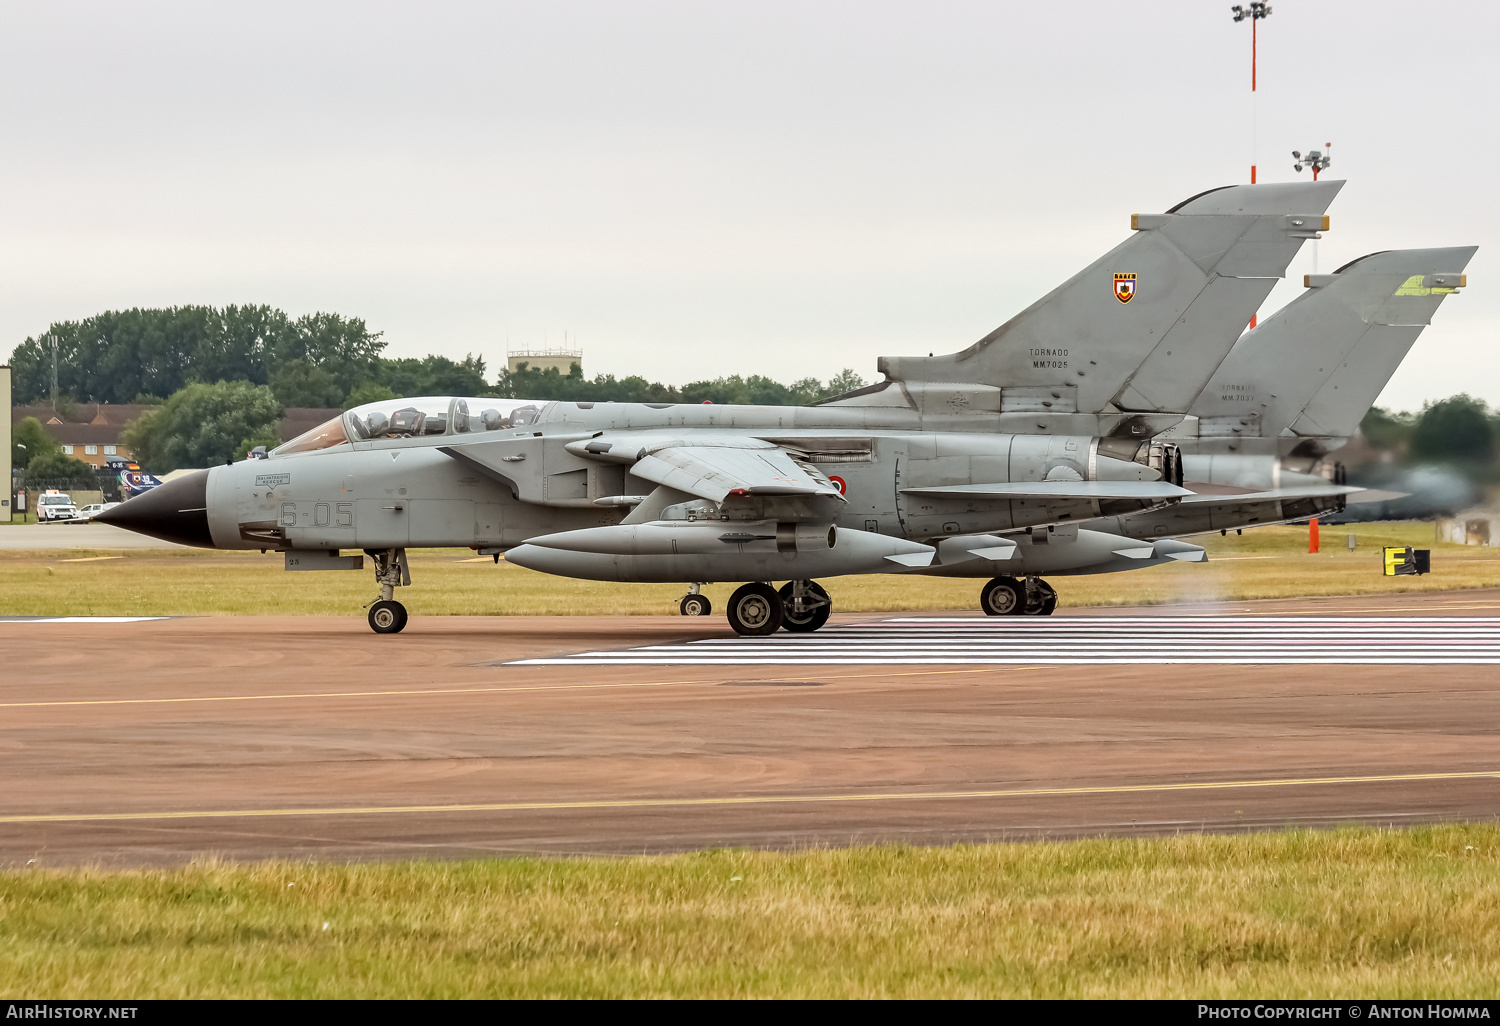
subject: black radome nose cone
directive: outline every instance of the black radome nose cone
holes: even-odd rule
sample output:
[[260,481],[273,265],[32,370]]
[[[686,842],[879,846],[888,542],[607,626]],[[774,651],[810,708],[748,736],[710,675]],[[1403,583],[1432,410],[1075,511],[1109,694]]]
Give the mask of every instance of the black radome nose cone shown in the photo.
[[206,487],[210,470],[201,470],[167,482],[94,517],[93,521],[108,524],[162,540],[184,545],[213,548],[214,544],[209,529],[206,506]]

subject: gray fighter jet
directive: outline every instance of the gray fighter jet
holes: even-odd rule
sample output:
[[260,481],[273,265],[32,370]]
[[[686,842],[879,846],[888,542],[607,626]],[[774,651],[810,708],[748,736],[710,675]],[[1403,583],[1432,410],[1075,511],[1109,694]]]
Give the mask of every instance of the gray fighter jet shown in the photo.
[[[929,566],[954,547],[983,560],[1003,559],[1018,543],[1007,533],[1162,510],[1187,497],[1179,449],[1153,437],[1181,420],[1304,241],[1328,226],[1324,213],[1342,182],[1225,187],[1195,196],[1162,214],[1134,216],[1130,238],[972,347],[954,356],[881,360],[887,381],[814,407],[529,402],[453,397],[402,399],[359,407],[259,458],[183,476],[97,519],[161,538],[209,547],[283,550],[288,569],[357,569],[363,557],[338,554],[352,547],[372,557],[380,595],[368,608],[372,629],[399,632],[408,618],[393,589],[409,584],[408,546],[466,546],[541,571],[598,580],[689,583],[684,613],[709,612],[701,582],[748,581],[729,600],[728,621],[739,634],[816,630],[827,621],[833,603],[814,578]],[[991,585],[1024,601],[1010,577]]]
[[1044,577],[1120,572],[1177,560],[1202,561],[1207,553],[1179,537],[1288,522],[1339,512],[1358,490],[1345,485],[1342,466],[1327,457],[1347,441],[1445,297],[1467,283],[1463,272],[1476,247],[1379,252],[1356,260],[1330,274],[1305,277],[1308,291],[1240,338],[1192,406],[1190,417],[1161,435],[1181,450],[1185,486],[1194,493],[1173,506],[1137,516],[1085,522],[1068,528],[1049,527],[1011,536],[1018,545],[1007,559],[988,561],[965,555],[960,543],[951,539],[932,564],[913,573],[967,577],[1010,576],[1023,591],[1024,603],[1013,602],[1013,589],[987,586],[980,601],[986,613],[1049,615],[1058,597]]

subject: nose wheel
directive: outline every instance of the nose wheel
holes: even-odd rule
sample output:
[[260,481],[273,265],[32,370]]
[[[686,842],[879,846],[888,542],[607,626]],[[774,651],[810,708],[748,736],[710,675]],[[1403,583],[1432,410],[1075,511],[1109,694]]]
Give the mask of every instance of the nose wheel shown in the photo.
[[682,615],[687,616],[706,616],[712,613],[712,604],[708,597],[701,593],[701,583],[692,583],[689,588],[689,593],[681,600],[679,608]]
[[368,620],[372,630],[380,634],[397,634],[406,626],[408,619],[407,611],[401,603],[393,600],[381,600],[372,604],[368,612]]
[[365,550],[374,561],[376,582],[380,589],[379,597],[367,606],[367,619],[372,630],[379,634],[395,634],[401,632],[407,624],[408,616],[406,608],[393,598],[394,588],[411,584],[405,549],[388,549],[384,550]]
[[707,596],[699,594],[689,594],[680,601],[680,613],[685,616],[706,616],[712,613],[712,604]]

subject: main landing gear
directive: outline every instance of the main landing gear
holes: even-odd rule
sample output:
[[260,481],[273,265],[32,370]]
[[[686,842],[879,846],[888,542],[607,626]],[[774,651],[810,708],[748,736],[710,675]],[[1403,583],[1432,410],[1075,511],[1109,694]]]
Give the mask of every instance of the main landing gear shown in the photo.
[[777,593],[770,584],[756,582],[741,586],[730,597],[726,611],[729,624],[736,633],[745,636],[765,636],[773,634],[782,626],[784,615],[783,606]]
[[1030,576],[1023,582],[1011,577],[998,577],[988,582],[981,591],[981,610],[989,616],[1016,615],[1047,616],[1053,614],[1059,597],[1050,584],[1038,577]]
[[[726,612],[729,623],[736,633],[747,636],[769,636],[781,628],[794,633],[808,633],[818,630],[826,624],[832,611],[831,599],[825,589],[813,580],[791,581],[778,590],[766,583],[758,582],[742,585],[730,598]],[[692,593],[683,600],[684,604],[695,597]]]
[[783,608],[783,629],[795,633],[808,633],[816,631],[825,625],[832,611],[831,599],[825,589],[815,581],[792,581],[782,587],[777,593]]
[[395,634],[403,630],[409,620],[406,608],[393,598],[395,586],[410,586],[411,582],[405,548],[381,550],[366,550],[366,554],[372,557],[375,565],[375,577],[380,589],[379,597],[367,606],[369,625],[378,634]]

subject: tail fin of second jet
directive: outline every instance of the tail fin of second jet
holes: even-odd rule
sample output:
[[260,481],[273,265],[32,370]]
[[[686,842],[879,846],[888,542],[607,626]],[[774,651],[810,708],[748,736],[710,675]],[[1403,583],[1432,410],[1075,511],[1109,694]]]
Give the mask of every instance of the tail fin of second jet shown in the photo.
[[1330,274],[1307,276],[1308,291],[1240,338],[1192,406],[1199,438],[1275,437],[1297,424],[1296,433],[1341,436],[1352,432],[1445,296],[1457,288],[1474,247],[1379,252],[1363,257]]
[[1328,226],[1323,213],[1344,183],[1326,182],[1229,186],[1200,194],[1161,214],[1134,216],[1134,235],[971,347],[949,356],[882,358],[879,367],[892,382],[918,392],[924,384],[959,383],[997,394],[990,401],[1002,412],[1185,414],[1304,241]]
[[[1443,300],[1467,283],[1463,271],[1478,247],[1456,247],[1445,249],[1401,251],[1410,255],[1424,254],[1421,267],[1391,268],[1390,275],[1401,280],[1372,316],[1370,326],[1350,352],[1341,360],[1290,426],[1294,434],[1306,437],[1346,437],[1353,434]],[[1365,273],[1381,273],[1386,266],[1386,258],[1398,255],[1378,253],[1343,266],[1332,278],[1365,269]],[[1308,285],[1327,287],[1321,276],[1309,276]]]

